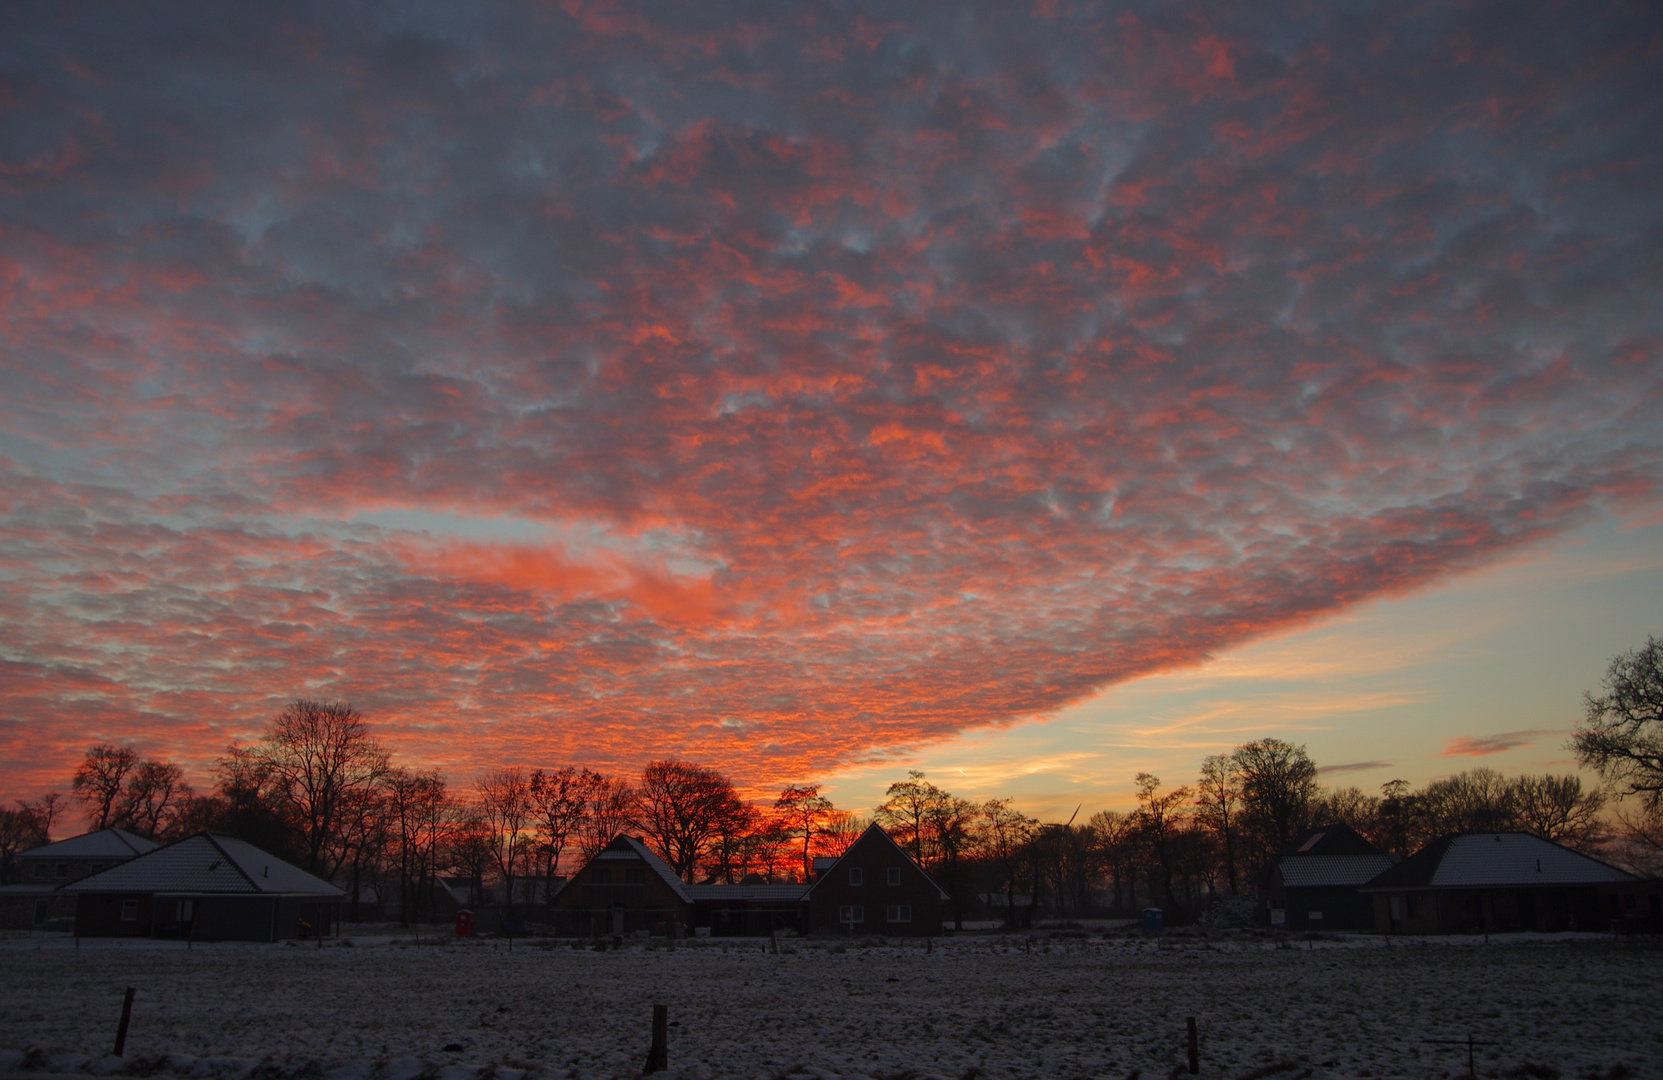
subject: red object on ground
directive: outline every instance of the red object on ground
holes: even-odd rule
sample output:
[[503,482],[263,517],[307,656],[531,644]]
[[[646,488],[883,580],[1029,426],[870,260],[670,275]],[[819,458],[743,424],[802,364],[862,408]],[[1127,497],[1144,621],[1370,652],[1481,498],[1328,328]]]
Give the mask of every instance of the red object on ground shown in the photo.
[[458,938],[471,938],[475,936],[474,927],[474,914],[466,909],[457,911],[455,918],[455,933]]

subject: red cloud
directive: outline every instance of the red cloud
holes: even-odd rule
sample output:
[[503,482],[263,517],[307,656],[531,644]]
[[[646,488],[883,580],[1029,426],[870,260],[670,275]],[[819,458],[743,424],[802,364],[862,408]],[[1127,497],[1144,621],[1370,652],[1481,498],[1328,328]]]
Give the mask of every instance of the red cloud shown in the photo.
[[[1197,7],[1144,18],[1104,11],[985,9],[876,25],[831,9],[759,21],[720,4],[661,8],[624,3],[541,11],[462,32],[420,21],[381,36],[317,11],[221,13],[224,23],[103,20],[85,27],[8,12],[20,44],[0,149],[0,575],[0,674],[12,722],[0,734],[0,765],[20,793],[58,783],[88,741],[128,738],[201,765],[297,693],[352,698],[414,755],[465,769],[508,756],[626,766],[665,751],[720,761],[754,782],[798,776],[971,728],[1044,714],[1095,690],[1495,558],[1615,507],[1655,504],[1662,457],[1655,176],[1662,126],[1644,34],[1618,17],[1567,37],[1549,12],[1487,26],[1482,11],[1385,9],[1282,25]],[[1457,67],[1440,42],[1492,41]]]

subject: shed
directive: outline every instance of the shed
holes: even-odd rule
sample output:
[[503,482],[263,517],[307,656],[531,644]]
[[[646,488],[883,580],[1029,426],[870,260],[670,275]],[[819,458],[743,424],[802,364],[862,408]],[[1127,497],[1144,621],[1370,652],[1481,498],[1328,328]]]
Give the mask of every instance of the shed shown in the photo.
[[1383,932],[1437,933],[1512,930],[1604,930],[1616,924],[1644,922],[1655,928],[1663,915],[1663,884],[1643,880],[1600,860],[1526,833],[1488,833],[1445,835],[1368,883],[1362,891],[1373,899],[1376,928]]
[[1369,929],[1374,925],[1373,898],[1360,892],[1360,888],[1398,862],[1398,857],[1380,850],[1345,824],[1332,824],[1309,830],[1298,837],[1267,866],[1261,891],[1273,925],[1295,930],[1334,929]]
[[877,824],[870,826],[808,889],[803,898],[808,929],[817,932],[853,932],[897,935],[930,936],[941,934],[947,893]]
[[218,940],[273,941],[330,932],[344,894],[334,886],[241,840],[204,832],[160,848],[64,887],[78,896],[74,930],[78,936],[167,937]]

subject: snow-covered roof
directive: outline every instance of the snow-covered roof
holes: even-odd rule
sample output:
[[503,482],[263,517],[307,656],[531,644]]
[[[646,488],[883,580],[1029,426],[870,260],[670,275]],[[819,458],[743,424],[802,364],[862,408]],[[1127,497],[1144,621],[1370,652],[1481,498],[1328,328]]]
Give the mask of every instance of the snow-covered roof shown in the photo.
[[78,893],[120,892],[242,894],[296,894],[339,898],[344,894],[332,885],[241,840],[202,832],[65,886],[63,891]]
[[1385,853],[1352,855],[1290,855],[1281,857],[1276,863],[1286,887],[1293,888],[1360,886],[1368,882],[1395,864],[1395,858]]
[[114,858],[128,859],[156,850],[159,845],[152,841],[122,829],[107,828],[41,846],[19,854],[19,859]]
[[1592,858],[1531,835],[1520,833],[1459,834],[1442,838],[1368,883],[1371,890],[1414,888],[1475,888],[1550,886],[1627,883],[1638,880],[1630,874]]

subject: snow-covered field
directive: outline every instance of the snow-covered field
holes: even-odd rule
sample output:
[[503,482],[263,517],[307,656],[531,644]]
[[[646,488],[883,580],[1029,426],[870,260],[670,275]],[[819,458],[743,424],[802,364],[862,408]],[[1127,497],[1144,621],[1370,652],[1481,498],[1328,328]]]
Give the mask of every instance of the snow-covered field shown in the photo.
[[[775,1078],[792,1074],[1011,1078],[1169,1076],[1184,1061],[1186,1016],[1198,1017],[1202,1076],[1240,1078],[1280,1062],[1298,1063],[1275,1076],[1438,1077],[1465,1073],[1465,1050],[1428,1041],[1476,1036],[1480,1076],[1517,1076],[1663,1076],[1663,1020],[1658,993],[1663,948],[1655,941],[1581,937],[1398,940],[1362,936],[1280,949],[1262,938],[1155,942],[1132,938],[1018,938],[971,936],[914,944],[789,940],[777,956],[757,940],[684,943],[674,951],[640,942],[604,951],[551,942],[411,944],[385,936],[312,946],[88,941],[51,937],[0,941],[0,1068],[100,1074],[117,1069],[174,1076],[391,1080],[516,1080],[521,1069],[552,1078],[638,1076],[648,1047],[652,1003],[668,1005],[670,1076]],[[125,1064],[108,1058],[126,986],[138,988]]]

